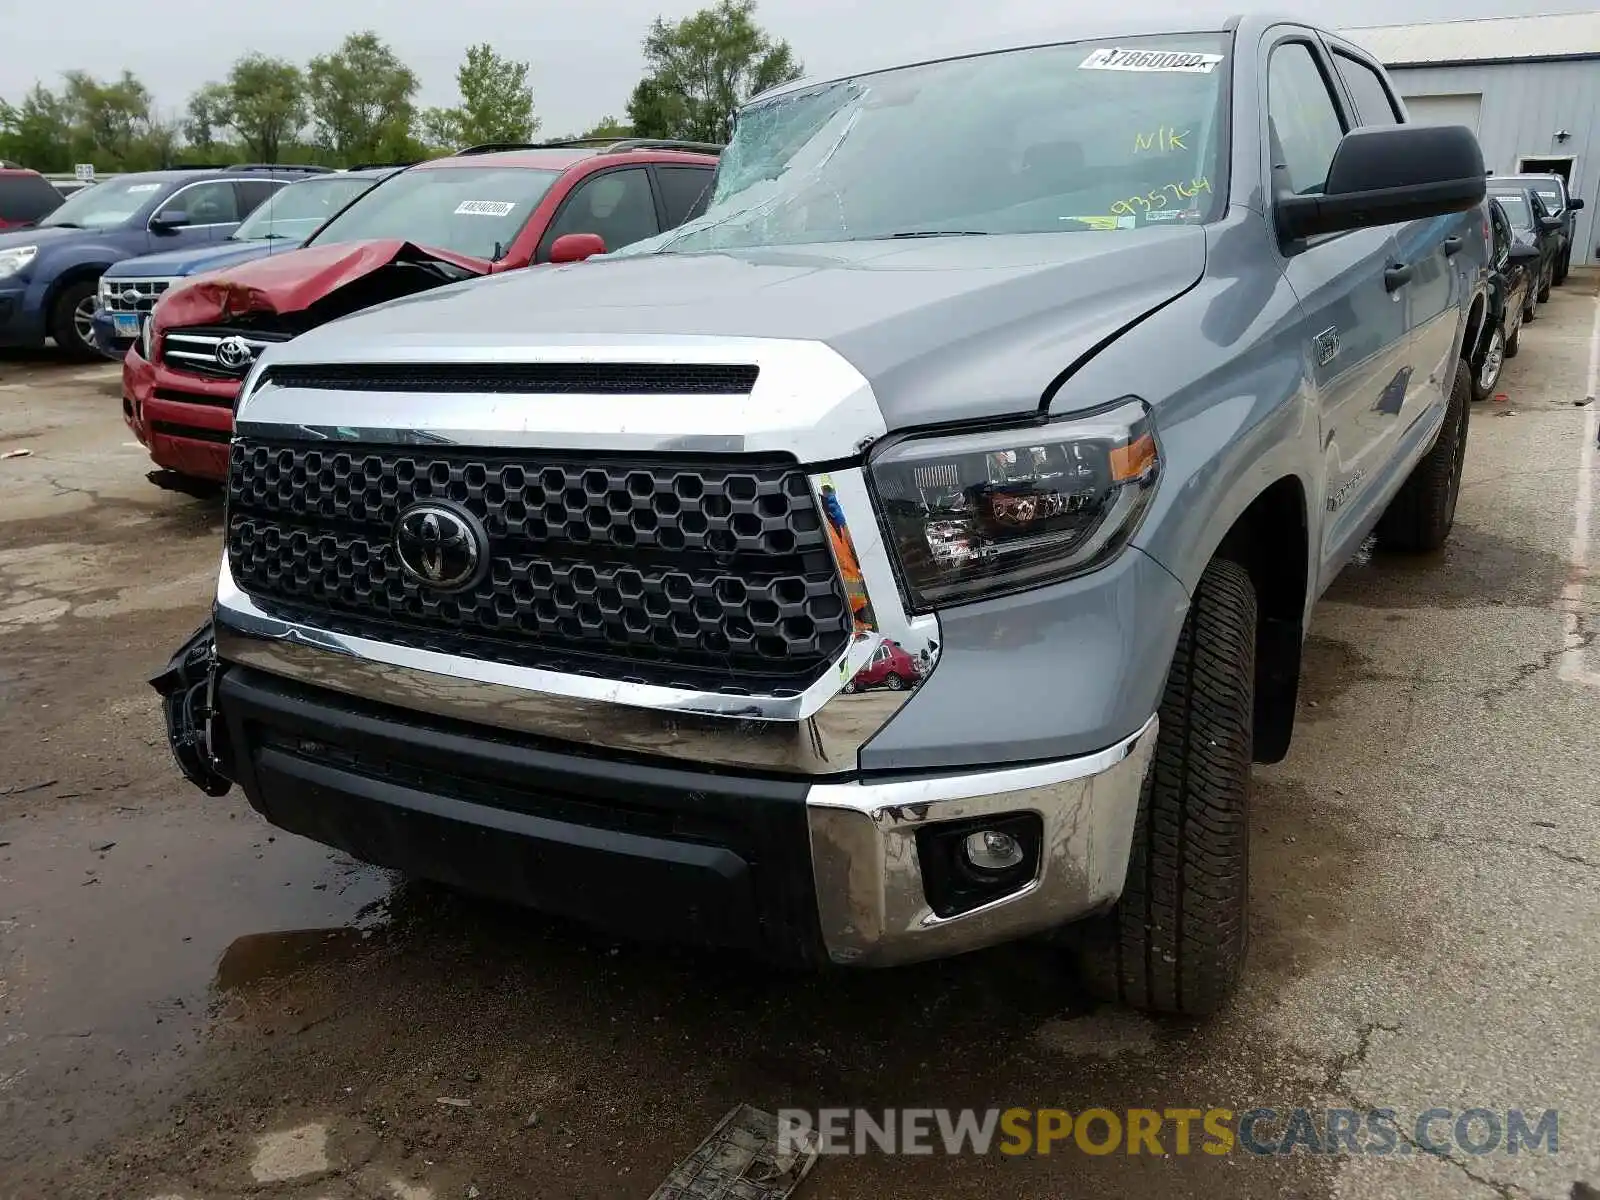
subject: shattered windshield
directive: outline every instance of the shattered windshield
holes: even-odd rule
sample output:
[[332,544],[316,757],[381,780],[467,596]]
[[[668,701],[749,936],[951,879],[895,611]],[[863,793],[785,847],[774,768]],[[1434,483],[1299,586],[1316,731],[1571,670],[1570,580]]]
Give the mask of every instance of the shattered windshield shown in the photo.
[[1230,38],[1220,32],[1073,43],[991,54],[870,74],[786,93],[743,109],[716,173],[711,201],[704,215],[668,233],[617,251],[617,256],[658,252],[687,252],[891,237],[1129,229],[1160,223],[1210,220],[1219,212],[1226,192],[1220,126]]

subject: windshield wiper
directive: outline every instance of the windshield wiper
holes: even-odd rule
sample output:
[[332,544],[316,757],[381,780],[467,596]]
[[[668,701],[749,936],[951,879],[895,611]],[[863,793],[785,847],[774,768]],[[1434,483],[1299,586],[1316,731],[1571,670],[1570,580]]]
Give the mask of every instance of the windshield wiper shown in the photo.
[[[965,230],[914,230],[897,232],[881,236],[885,239],[901,239],[941,237],[984,236],[988,231]],[[880,240],[878,239],[864,239],[868,240]]]

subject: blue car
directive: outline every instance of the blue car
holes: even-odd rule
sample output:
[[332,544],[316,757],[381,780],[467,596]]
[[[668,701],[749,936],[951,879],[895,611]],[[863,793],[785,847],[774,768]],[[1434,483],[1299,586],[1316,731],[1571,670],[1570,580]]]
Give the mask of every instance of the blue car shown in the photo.
[[298,248],[332,216],[399,167],[385,167],[314,176],[284,188],[262,204],[229,236],[205,245],[125,259],[102,273],[92,325],[94,343],[104,355],[119,361],[136,340],[142,323],[166,288],[182,279]]
[[93,340],[92,323],[100,274],[121,260],[162,250],[186,250],[210,246],[232,235],[240,221],[282,186],[312,173],[328,173],[329,168],[246,165],[221,169],[183,169],[122,175],[78,192],[29,229],[0,234],[0,346],[39,347],[50,336],[67,355],[92,359],[100,354]]

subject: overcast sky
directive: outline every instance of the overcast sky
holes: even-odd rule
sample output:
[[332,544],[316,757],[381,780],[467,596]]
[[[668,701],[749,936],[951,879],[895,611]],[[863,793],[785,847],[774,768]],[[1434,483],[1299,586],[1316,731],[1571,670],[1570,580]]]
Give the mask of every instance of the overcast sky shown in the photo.
[[[371,27],[420,75],[422,106],[455,103],[454,73],[467,44],[488,40],[505,56],[531,61],[536,103],[547,135],[579,132],[606,114],[622,116],[628,95],[640,72],[640,39],[657,14],[673,19],[701,7],[705,0],[519,0],[268,0],[264,4],[205,0],[0,0],[0,96],[15,102],[37,79],[54,87],[62,70],[80,68],[105,77],[129,67],[153,90],[162,113],[177,113],[196,86],[222,76],[237,56],[253,49],[302,61],[337,44],[349,32]],[[854,67],[895,57],[901,49],[980,37],[988,30],[1055,29],[1083,0],[761,0],[759,18],[773,34],[789,39],[810,73]],[[1281,0],[1277,4],[1240,0],[1237,8],[1316,14],[1316,20],[1342,26],[1587,9],[1585,4],[1554,0]],[[1100,21],[1108,13],[1179,13],[1196,6],[1170,0],[1118,0],[1093,10]]]

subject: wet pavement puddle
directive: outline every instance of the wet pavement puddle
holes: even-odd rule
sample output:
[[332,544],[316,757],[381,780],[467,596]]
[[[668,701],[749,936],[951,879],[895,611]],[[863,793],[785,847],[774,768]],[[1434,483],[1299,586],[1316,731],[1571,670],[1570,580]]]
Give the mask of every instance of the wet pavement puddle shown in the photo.
[[[237,802],[218,806],[175,806],[164,811],[99,810],[68,803],[0,821],[0,1129],[9,1128],[34,1151],[82,1145],[111,1133],[166,1091],[218,1003],[229,990],[354,952],[377,925],[392,878],[306,841],[278,835]],[[0,1163],[20,1147],[0,1131]]]

